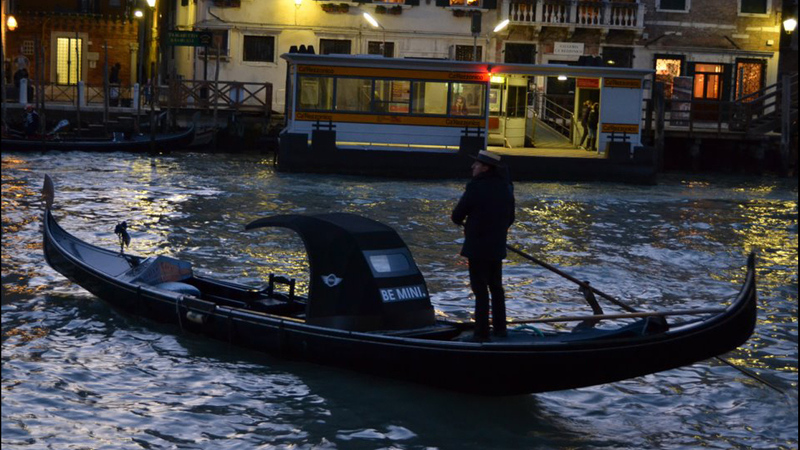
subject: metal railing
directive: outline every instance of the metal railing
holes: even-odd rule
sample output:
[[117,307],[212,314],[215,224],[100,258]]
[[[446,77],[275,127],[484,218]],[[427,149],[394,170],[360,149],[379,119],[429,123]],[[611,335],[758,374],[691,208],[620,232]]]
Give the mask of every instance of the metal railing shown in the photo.
[[566,138],[572,140],[574,128],[574,116],[572,111],[550,98],[545,94],[534,92],[530,102],[537,113],[538,118],[544,123],[552,128]]
[[574,0],[512,0],[503,4],[502,15],[510,20],[512,25],[555,26],[643,30],[645,8],[643,4],[638,2],[625,2]]

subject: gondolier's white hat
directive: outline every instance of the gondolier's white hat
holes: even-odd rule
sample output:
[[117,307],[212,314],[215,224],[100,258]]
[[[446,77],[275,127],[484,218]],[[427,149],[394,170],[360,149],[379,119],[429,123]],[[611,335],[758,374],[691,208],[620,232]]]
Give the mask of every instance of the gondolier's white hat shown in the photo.
[[501,166],[501,162],[500,161],[501,157],[497,154],[486,150],[482,150],[475,156],[470,156],[475,160],[488,165],[496,167]]

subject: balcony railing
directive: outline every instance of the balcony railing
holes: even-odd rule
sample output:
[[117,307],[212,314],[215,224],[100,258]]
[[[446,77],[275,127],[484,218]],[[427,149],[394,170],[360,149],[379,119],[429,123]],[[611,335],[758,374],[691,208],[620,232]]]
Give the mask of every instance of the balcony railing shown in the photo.
[[640,31],[644,29],[644,5],[637,2],[615,2],[595,0],[512,0],[503,4],[503,12],[513,25],[550,26],[577,28],[588,28],[630,30]]

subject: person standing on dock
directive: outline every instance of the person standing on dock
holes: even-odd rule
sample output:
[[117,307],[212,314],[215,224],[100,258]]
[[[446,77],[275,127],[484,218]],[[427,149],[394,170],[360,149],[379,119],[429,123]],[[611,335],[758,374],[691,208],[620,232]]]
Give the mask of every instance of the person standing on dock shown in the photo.
[[465,240],[460,254],[468,258],[471,288],[475,296],[475,325],[474,340],[485,341],[489,339],[489,314],[490,292],[493,321],[493,334],[497,337],[506,336],[506,314],[504,290],[502,286],[502,261],[506,256],[506,242],[508,230],[515,218],[515,203],[513,187],[501,169],[500,156],[489,151],[481,150],[476,157],[471,169],[473,178],[467,185],[465,191],[451,215],[451,219],[455,224],[464,226]]
[[596,151],[597,149],[596,141],[598,121],[599,107],[599,103],[594,103],[591,107],[588,117],[588,122],[589,140],[587,144],[587,151]]
[[592,106],[592,102],[590,100],[586,100],[582,105],[580,116],[580,123],[582,127],[582,135],[579,144],[580,147],[583,147],[586,140],[589,134],[588,131],[589,130],[588,121],[589,114]]

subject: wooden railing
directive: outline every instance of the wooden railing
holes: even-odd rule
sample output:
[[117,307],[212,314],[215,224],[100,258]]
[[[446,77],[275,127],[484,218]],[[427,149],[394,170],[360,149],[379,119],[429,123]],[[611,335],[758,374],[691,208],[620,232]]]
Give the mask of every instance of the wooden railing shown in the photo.
[[[672,99],[666,100],[663,115],[663,124],[666,128],[686,131],[690,134],[697,132],[722,134],[729,133],[741,135],[756,135],[779,130],[785,103],[790,109],[786,112],[792,120],[796,120],[798,108],[798,75],[788,75],[789,97],[784,99],[784,90],[781,82],[766,87],[754,93],[742,97],[734,101],[715,101],[695,99],[687,100]],[[647,99],[643,113],[643,126],[646,135],[653,130],[658,120],[653,99]]]
[[503,16],[508,18],[513,25],[556,26],[619,29],[644,30],[644,5],[638,2],[614,2],[602,0],[511,0],[503,3]]
[[[144,86],[115,84],[107,87],[103,85],[85,85],[79,90],[78,85],[44,84],[41,90],[34,85],[28,90],[27,103],[40,103],[38,95],[43,95],[45,103],[76,105],[82,88],[83,99],[81,106],[93,107],[104,106],[107,95],[110,107],[137,108],[137,102],[141,108],[155,100],[156,108],[167,107],[172,108],[229,110],[270,113],[273,99],[272,85],[268,83],[251,83],[227,81],[180,80],[182,81],[157,86],[155,90],[155,99],[149,84]],[[8,85],[5,91],[11,94],[7,100],[12,103],[18,102],[21,97],[21,92],[15,92],[13,85]]]

